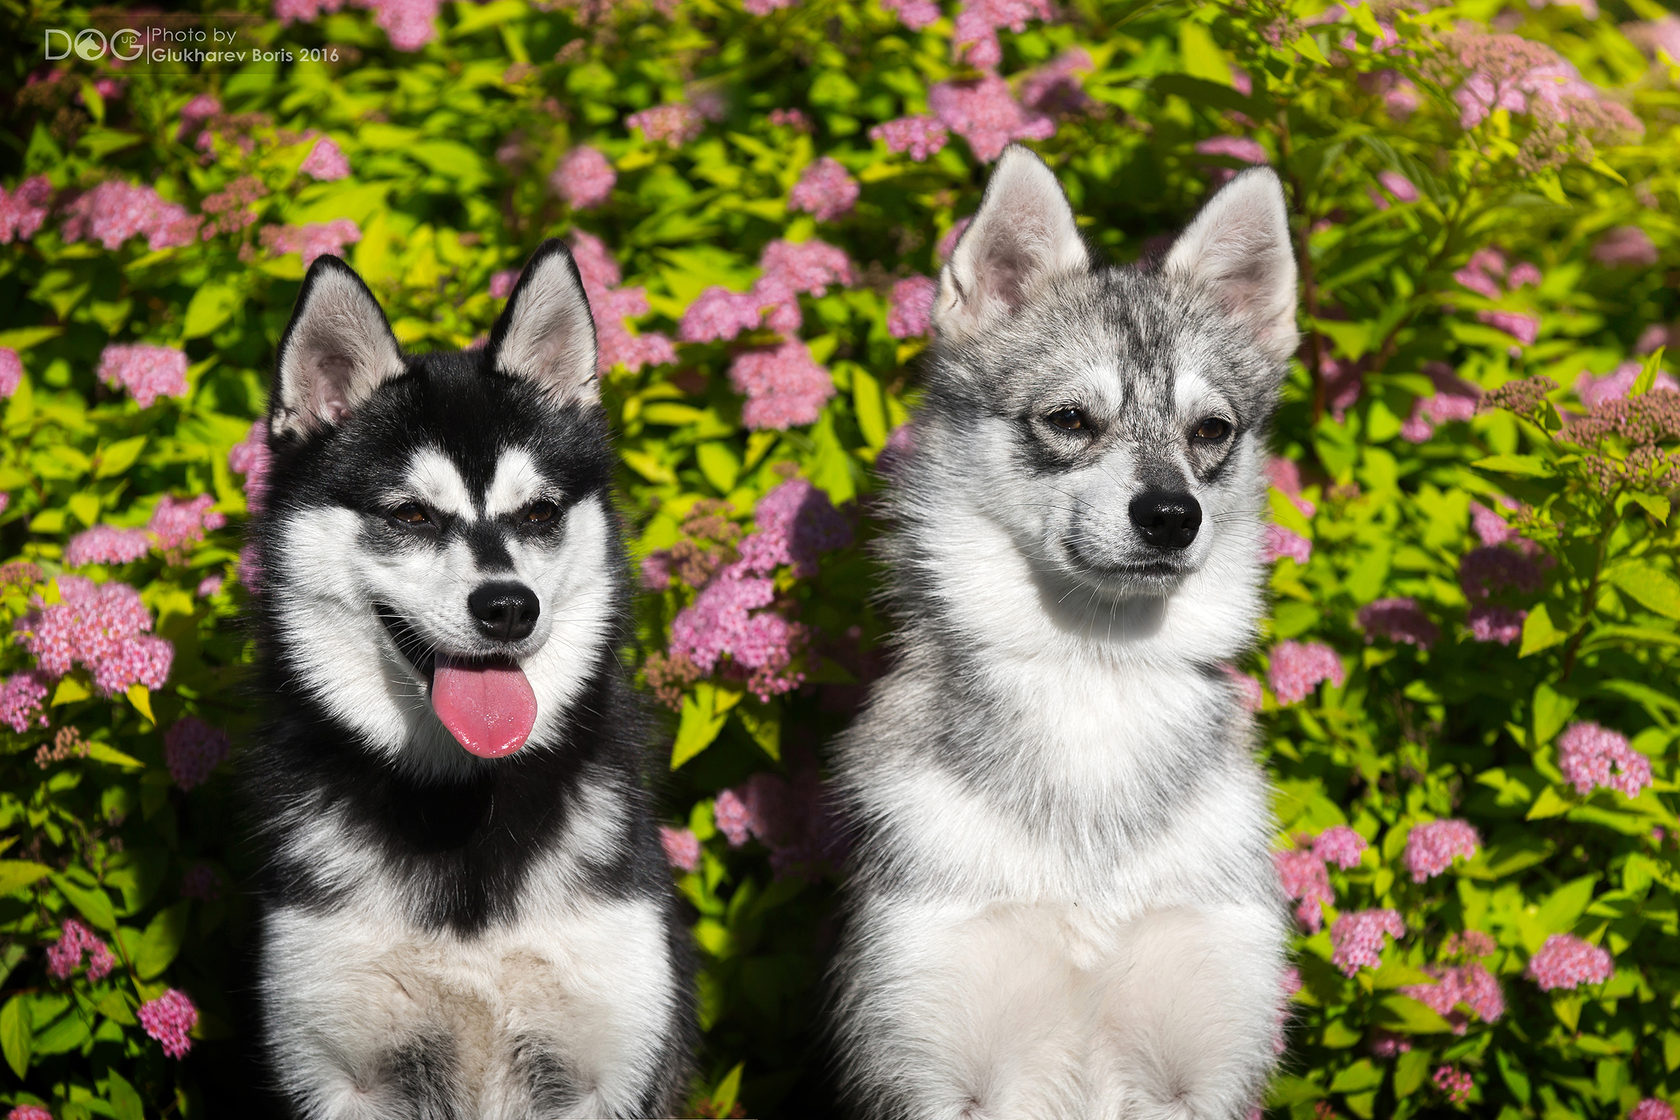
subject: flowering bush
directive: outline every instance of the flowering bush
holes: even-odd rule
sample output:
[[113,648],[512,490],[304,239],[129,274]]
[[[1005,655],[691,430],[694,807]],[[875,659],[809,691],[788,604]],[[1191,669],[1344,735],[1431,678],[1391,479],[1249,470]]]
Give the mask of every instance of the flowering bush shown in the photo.
[[556,231],[570,237],[592,302],[641,583],[638,666],[664,722],[661,833],[703,957],[697,1114],[810,1116],[829,1110],[816,1022],[844,837],[824,802],[824,751],[887,658],[869,542],[880,529],[874,496],[903,452],[937,274],[1003,147],[1028,140],[1053,164],[1099,248],[1118,260],[1150,255],[1208,192],[1247,163],[1273,163],[1289,184],[1302,277],[1303,347],[1276,427],[1271,496],[1274,618],[1253,663],[1233,667],[1260,717],[1260,747],[1277,780],[1278,872],[1299,921],[1298,969],[1269,1116],[1670,1116],[1680,1088],[1680,871],[1676,842],[1680,586],[1676,525],[1680,401],[1667,352],[1680,334],[1680,23],[1650,0],[1141,4],[1123,0],[566,0],[538,11],[503,0],[277,0],[239,34],[293,60],[180,67],[12,61],[5,78],[19,124],[0,166],[0,425],[0,766],[0,1044],[12,1117],[209,1115],[243,1106],[251,1081],[240,966],[253,921],[229,785],[251,727],[241,526],[267,498],[260,416],[275,342],[309,260],[345,254],[381,297],[405,346],[464,346],[484,337],[527,252]]

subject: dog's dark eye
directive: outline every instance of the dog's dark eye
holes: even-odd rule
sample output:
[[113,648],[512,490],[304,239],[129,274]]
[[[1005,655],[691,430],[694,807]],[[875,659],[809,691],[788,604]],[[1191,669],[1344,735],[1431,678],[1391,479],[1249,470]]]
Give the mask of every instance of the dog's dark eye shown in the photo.
[[1088,431],[1089,427],[1086,417],[1079,409],[1069,407],[1053,411],[1045,417],[1046,421],[1056,427],[1065,431]]
[[405,525],[419,526],[432,523],[432,519],[427,509],[418,502],[405,502],[389,511],[388,515],[392,520]]
[[1194,432],[1196,438],[1208,442],[1221,442],[1229,436],[1232,430],[1231,424],[1223,419],[1215,417],[1203,418]]
[[521,521],[528,524],[541,524],[551,522],[559,510],[553,502],[543,499],[539,499],[526,506],[520,516]]

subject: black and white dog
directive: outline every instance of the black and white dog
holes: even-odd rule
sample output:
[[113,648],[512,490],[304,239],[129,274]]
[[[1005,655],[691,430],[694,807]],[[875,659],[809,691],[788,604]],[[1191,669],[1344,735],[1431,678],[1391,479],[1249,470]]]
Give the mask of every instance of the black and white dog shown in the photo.
[[280,1088],[302,1117],[433,1118],[664,1116],[680,1106],[695,1035],[689,950],[644,787],[642,719],[617,652],[629,636],[627,568],[608,489],[613,457],[598,392],[594,327],[574,262],[561,242],[548,241],[529,262],[484,349],[405,355],[372,293],[344,262],[323,256],[311,267],[280,345],[270,412],[271,499],[254,532],[261,564],[259,651],[270,712],[249,767],[266,867],[260,975],[264,1045]]
[[1107,267],[1092,259],[1053,173],[1025,148],[1007,150],[940,280],[928,387],[892,497],[897,522],[886,551],[901,660],[841,742],[838,775],[858,830],[837,1022],[847,1086],[862,1115],[879,1120],[1241,1120],[1260,1097],[1273,1062],[1286,918],[1270,862],[1269,789],[1252,755],[1253,720],[1220,666],[1248,648],[1263,614],[1264,436],[1295,336],[1295,270],[1281,185],[1270,170],[1247,171],[1215,195],[1155,270]]

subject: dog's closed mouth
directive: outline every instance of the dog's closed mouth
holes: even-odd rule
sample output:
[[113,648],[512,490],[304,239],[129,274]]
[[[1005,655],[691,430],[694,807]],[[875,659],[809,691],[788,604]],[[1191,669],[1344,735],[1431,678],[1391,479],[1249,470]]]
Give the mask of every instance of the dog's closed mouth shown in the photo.
[[506,658],[465,657],[443,652],[423,640],[403,617],[382,604],[376,612],[400,653],[429,684],[430,699],[435,714],[465,750],[483,759],[507,756],[522,747],[532,731],[538,713],[534,689],[517,662]]

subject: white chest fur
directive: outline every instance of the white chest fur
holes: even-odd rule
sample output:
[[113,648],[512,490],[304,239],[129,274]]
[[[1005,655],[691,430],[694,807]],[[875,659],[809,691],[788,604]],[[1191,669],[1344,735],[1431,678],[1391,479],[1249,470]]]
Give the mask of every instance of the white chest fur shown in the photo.
[[393,1056],[416,1047],[432,1049],[446,1091],[468,1116],[533,1116],[539,1062],[564,1070],[572,1099],[561,1115],[592,1115],[633,1109],[657,1067],[657,1046],[671,1013],[671,967],[658,905],[650,900],[542,904],[540,899],[517,920],[472,937],[419,929],[366,902],[322,915],[289,908],[268,916],[263,976],[270,1038],[284,1085],[317,1087],[314,1116],[374,1116],[396,1115],[412,1088],[393,1081]]

